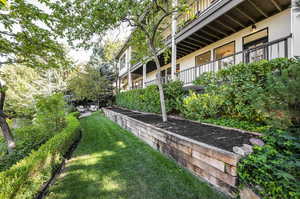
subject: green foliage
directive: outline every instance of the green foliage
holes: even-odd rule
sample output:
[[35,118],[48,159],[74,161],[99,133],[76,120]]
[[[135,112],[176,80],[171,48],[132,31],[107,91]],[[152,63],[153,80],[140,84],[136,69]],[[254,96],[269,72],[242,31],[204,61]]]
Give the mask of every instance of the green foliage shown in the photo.
[[262,147],[255,147],[254,152],[241,161],[238,166],[238,172],[241,184],[249,186],[264,198],[273,199],[298,199],[300,196],[300,184],[299,180],[300,176],[300,142],[299,135],[300,131],[299,129],[294,132],[290,132],[275,130],[270,130],[264,138],[266,145]]
[[[28,155],[32,150],[36,150],[37,149],[50,138],[50,134],[45,133],[40,127],[36,126],[27,126],[15,130],[14,136],[16,140],[16,149],[11,153],[7,154],[3,154],[0,159],[0,171],[3,171],[8,169],[9,168],[18,161],[22,159]],[[3,151],[6,151],[6,144],[4,149],[3,147]]]
[[51,95],[55,91],[59,91],[64,90],[65,86],[65,80],[64,82],[65,74],[69,71],[65,69],[59,69],[37,70],[21,65],[6,65],[0,68],[0,76],[1,80],[5,81],[7,86],[5,105],[4,109],[7,114],[14,117],[25,117],[31,119],[36,112],[35,107],[35,96],[42,95],[42,96]]
[[[16,149],[11,153],[7,154],[5,153],[0,156],[0,172],[9,168],[18,161],[22,159],[28,155],[31,151],[37,149],[49,139],[59,132],[63,128],[65,127],[65,120],[66,112],[64,99],[61,94],[56,94],[46,97],[38,97],[36,105],[37,113],[33,125],[29,125],[19,128],[13,130],[14,137],[16,141]],[[6,146],[2,146],[2,152],[6,152]]]
[[248,131],[254,132],[258,132],[263,133],[269,130],[271,127],[267,125],[262,125],[258,123],[255,123],[247,121],[242,121],[237,119],[231,118],[219,118],[215,119],[213,118],[209,118],[207,119],[200,119],[199,121],[201,122],[213,124],[223,126],[229,127],[236,128]]
[[[158,89],[156,85],[151,85],[144,89],[137,89],[119,93],[116,97],[116,103],[118,106],[130,109],[148,112],[160,113],[160,101]],[[180,81],[175,81],[164,85],[163,87],[165,95],[166,103],[166,108],[167,112],[178,112],[180,108],[184,94],[183,85]]]
[[257,108],[263,111],[267,118],[267,122],[273,126],[277,128],[287,128],[292,125],[300,126],[300,61],[290,60],[287,64],[288,67],[281,70],[267,75],[265,87],[263,88],[259,88],[257,92],[258,97],[256,101]]
[[36,151],[32,151],[30,155],[19,162],[10,168],[10,169],[0,173],[0,198],[30,199],[35,197],[38,192],[43,184],[48,181],[55,170],[64,158],[64,156],[70,147],[79,136],[79,121],[71,114],[67,116],[67,125],[65,129],[63,129],[61,133],[59,133],[44,144]]
[[56,94],[49,96],[45,97],[43,96],[37,97],[37,101],[36,105],[37,113],[35,117],[35,122],[42,128],[47,129],[48,133],[51,134],[51,133],[59,130],[64,127],[65,123],[66,108],[66,104],[64,100],[64,98],[62,94]]
[[193,92],[190,92],[190,95],[183,100],[183,109],[182,111],[184,115],[188,118],[192,119],[207,118],[217,118],[222,112],[222,105],[224,104],[224,100],[220,96],[211,94],[197,94]]
[[[3,12],[0,18],[0,24],[3,24],[0,34],[0,49],[2,60],[0,61],[0,65],[5,64],[14,64],[16,63],[35,68],[55,68],[63,66],[68,66],[70,62],[63,47],[57,40],[58,36],[63,35],[60,30],[62,24],[67,25],[66,20],[63,20],[63,14],[60,6],[56,6],[57,2],[45,1],[38,0],[35,4],[22,0],[18,1],[11,1],[3,10],[0,2],[0,7]],[[44,9],[39,8],[42,3]],[[3,2],[7,2],[4,0],[0,1]],[[46,11],[51,10],[52,12]]]
[[90,100],[99,102],[104,100],[104,101],[111,97],[112,95],[113,88],[112,83],[113,85],[113,79],[109,78],[108,75],[113,76],[113,75],[112,71],[105,71],[105,72],[100,68],[96,68],[91,66],[87,66],[84,72],[79,73],[68,82],[68,88],[74,95],[77,100]]
[[262,60],[262,61],[246,64],[242,63],[215,73],[206,73],[201,76],[194,82],[196,85],[203,86],[207,95],[214,96],[216,95],[224,101],[220,111],[223,111],[222,116],[255,122],[264,122],[266,119],[266,113],[257,108],[257,101],[265,94],[259,92],[267,86],[267,77],[273,74],[274,71],[281,71],[286,68],[294,62],[294,60],[289,60],[284,58],[280,58],[270,61]]

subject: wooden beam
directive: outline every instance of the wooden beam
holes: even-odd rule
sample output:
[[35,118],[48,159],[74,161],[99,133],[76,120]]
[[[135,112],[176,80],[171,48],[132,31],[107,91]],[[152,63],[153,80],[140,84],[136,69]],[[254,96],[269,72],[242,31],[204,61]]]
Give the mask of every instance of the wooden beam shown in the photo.
[[249,19],[251,21],[253,21],[251,22],[255,24],[256,22],[256,20],[255,20],[247,14],[238,8],[236,7],[235,9],[242,15]]
[[215,22],[221,25],[234,32],[236,32],[238,31],[233,28],[229,26],[218,20],[215,21]]
[[179,51],[182,51],[184,53],[190,54],[190,51],[184,49],[183,47],[177,46],[177,50]]
[[182,41],[180,42],[182,42],[189,45],[199,48],[201,48],[201,44],[200,46],[194,43],[187,41],[187,39]]
[[259,12],[265,17],[267,18],[268,16],[264,11],[255,4],[252,0],[248,0],[249,3]]
[[246,25],[242,24],[241,22],[236,19],[235,19],[229,15],[226,14],[224,15],[232,21],[244,28],[246,28]]
[[275,0],[271,0],[272,4],[276,7],[278,11],[282,11],[282,9],[279,5]]
[[212,30],[221,34],[225,36],[229,36],[230,35],[226,33],[210,25],[207,25],[208,28],[212,29]]
[[[199,43],[205,46],[206,45],[207,45],[209,44],[200,40],[198,40],[194,38],[192,38],[197,36],[192,35],[193,37],[190,37],[186,39],[191,40],[197,43]],[[198,37],[198,39],[199,39],[199,38]]]
[[207,41],[211,43],[216,42],[212,40],[199,34],[196,32],[192,35],[195,35],[197,37]]
[[178,44],[177,45],[177,46],[180,45],[185,48],[187,48],[194,51],[199,49],[199,47],[193,47],[188,45],[181,42]]
[[222,38],[218,36],[213,34],[201,29],[200,32],[204,32],[203,33],[215,38],[219,40]]

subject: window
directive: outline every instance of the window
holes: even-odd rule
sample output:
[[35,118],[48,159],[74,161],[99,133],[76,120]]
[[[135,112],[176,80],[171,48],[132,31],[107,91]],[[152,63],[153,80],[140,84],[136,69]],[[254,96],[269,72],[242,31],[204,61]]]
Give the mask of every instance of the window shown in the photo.
[[126,59],[125,58],[126,54],[124,54],[120,59],[120,70],[124,68],[126,64]]
[[243,40],[243,46],[244,50],[248,50],[249,48],[249,52],[247,52],[245,56],[245,60],[247,63],[264,59],[268,59],[268,48],[266,47],[259,47],[268,42],[268,29],[264,29],[259,31],[244,37]]
[[234,64],[235,60],[233,54],[234,56],[235,50],[235,41],[231,42],[215,49],[214,52],[214,57],[217,61],[218,59],[217,65],[217,69],[220,69],[225,68],[230,65]]
[[180,72],[180,64],[176,64],[176,73]]
[[211,61],[211,51],[208,51],[208,52],[201,54],[195,57],[195,61],[197,67],[198,66],[206,64]]

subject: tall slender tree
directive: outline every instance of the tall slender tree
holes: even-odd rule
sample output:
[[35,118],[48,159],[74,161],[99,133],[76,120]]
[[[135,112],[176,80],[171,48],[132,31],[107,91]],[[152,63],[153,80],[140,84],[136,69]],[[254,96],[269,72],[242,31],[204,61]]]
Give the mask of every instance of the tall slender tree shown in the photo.
[[[103,35],[106,31],[116,27],[125,22],[130,26],[134,27],[134,31],[131,42],[138,50],[134,50],[135,58],[140,59],[137,61],[146,61],[142,59],[147,56],[155,62],[157,71],[159,71],[161,64],[159,60],[159,55],[166,46],[162,38],[162,26],[168,24],[172,14],[175,12],[183,12],[186,8],[185,0],[181,0],[179,6],[172,6],[172,0],[146,0],[142,1],[138,0],[103,0],[101,4],[96,0],[76,0],[71,13],[74,24],[66,31],[73,34],[68,34],[71,40],[76,39],[82,39],[81,45],[87,46],[91,45],[94,37]],[[165,102],[163,89],[160,75],[160,71],[156,73],[156,82],[158,86],[160,97],[161,109],[163,121],[167,121],[167,116],[165,106]]]

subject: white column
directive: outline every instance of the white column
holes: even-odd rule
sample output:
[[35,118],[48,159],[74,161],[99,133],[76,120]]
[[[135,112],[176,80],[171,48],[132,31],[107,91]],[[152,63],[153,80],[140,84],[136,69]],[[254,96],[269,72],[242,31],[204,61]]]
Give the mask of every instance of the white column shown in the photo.
[[289,51],[291,51],[289,54],[290,56],[299,58],[300,56],[300,48],[299,44],[300,40],[300,27],[299,29],[300,23],[300,18],[299,20],[300,14],[300,7],[297,6],[297,1],[295,0],[292,1],[291,18],[291,29],[292,37],[291,42],[288,43],[291,45],[291,46]]
[[[175,39],[177,28],[177,19],[176,21],[177,14],[175,11],[172,15],[172,36],[171,43],[172,47],[171,60],[171,76],[172,80],[175,80],[176,78],[175,74],[176,72],[176,43]],[[173,8],[176,7],[177,7],[177,0],[173,0],[172,3]]]
[[144,63],[143,66],[143,88],[147,87],[146,86],[146,63]]
[[128,49],[127,54],[127,60],[126,58],[127,62],[128,76],[128,89],[131,90],[132,88],[132,82],[131,67],[131,45]]

